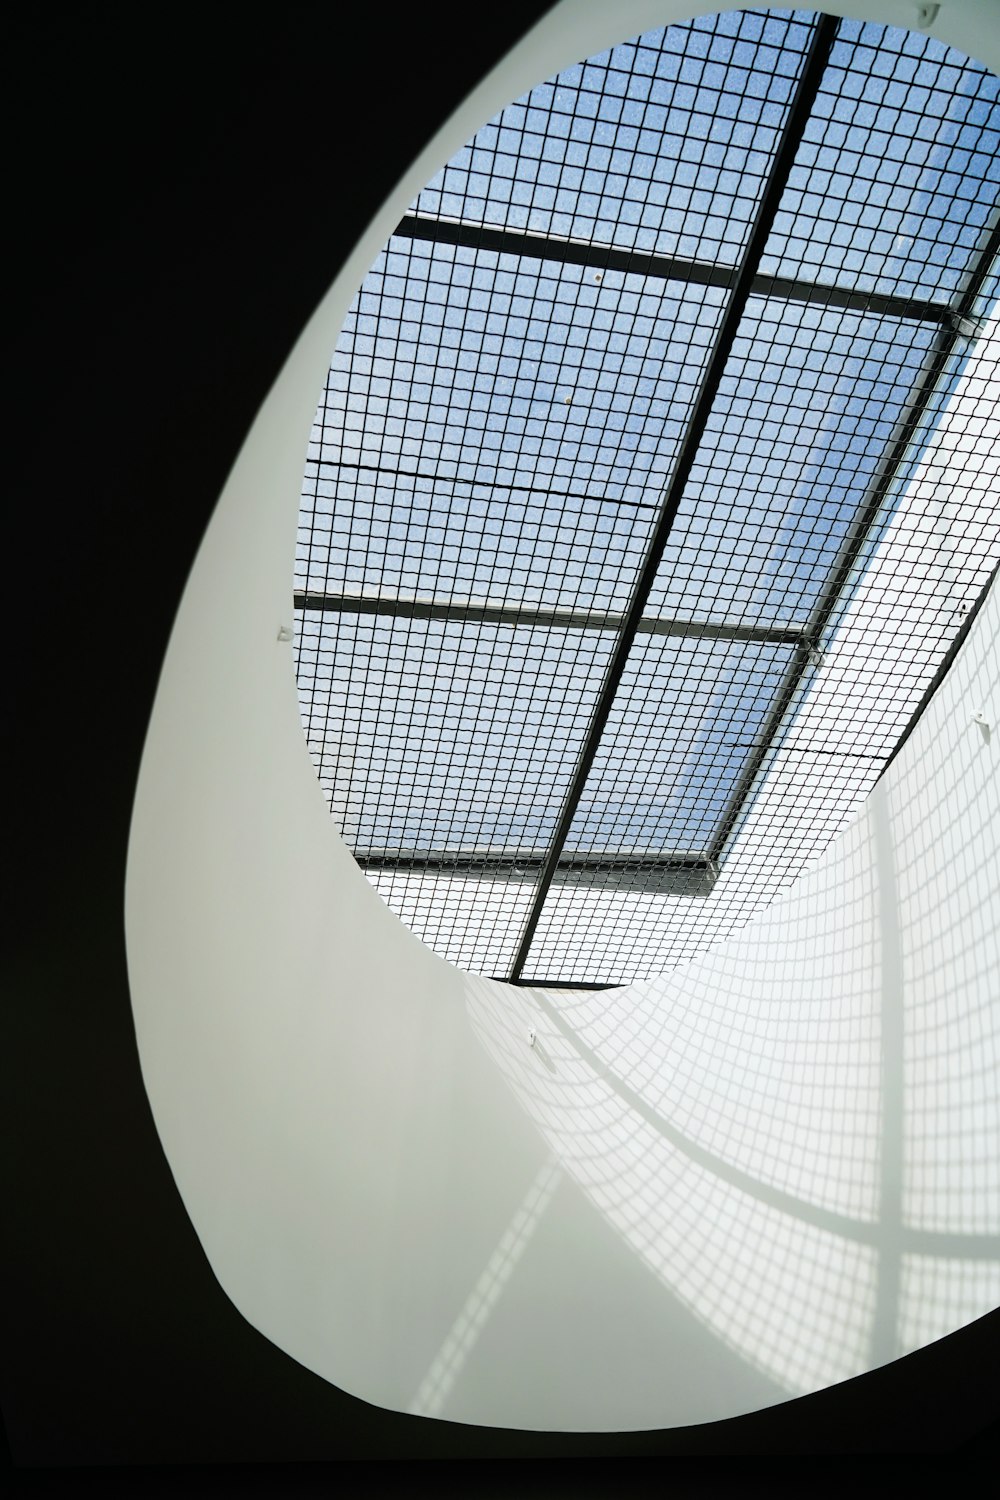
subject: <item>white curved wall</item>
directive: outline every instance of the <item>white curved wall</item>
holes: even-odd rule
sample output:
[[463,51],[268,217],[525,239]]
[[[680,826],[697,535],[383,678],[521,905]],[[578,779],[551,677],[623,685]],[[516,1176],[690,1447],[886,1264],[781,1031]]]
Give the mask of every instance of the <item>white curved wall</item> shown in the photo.
[[[304,746],[288,646],[276,640],[289,606],[302,457],[332,348],[355,288],[414,193],[484,119],[568,60],[691,12],[682,2],[564,0],[480,86],[399,184],[301,338],[250,432],[200,551],[172,633],[143,757],[129,851],[125,922],[139,1056],[157,1127],[184,1202],[221,1284],[248,1321],[297,1359],[344,1389],[380,1405],[490,1425],[576,1430],[671,1426],[731,1416],[849,1376],[959,1326],[1000,1300],[997,1074],[997,881],[1000,599],[995,588],[937,697],[860,818],[816,869],[736,940],[658,982],[586,998],[521,991],[452,970],[399,925],[366,882],[335,833]],[[971,0],[944,0],[934,31],[1000,72],[1000,12]],[[917,6],[883,1],[828,9],[913,26]],[[981,708],[996,727],[988,739],[971,718]]]

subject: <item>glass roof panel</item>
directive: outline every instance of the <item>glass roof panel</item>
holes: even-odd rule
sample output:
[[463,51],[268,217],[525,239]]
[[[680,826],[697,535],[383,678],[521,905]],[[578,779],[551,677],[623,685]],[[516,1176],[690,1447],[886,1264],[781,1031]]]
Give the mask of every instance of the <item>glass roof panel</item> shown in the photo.
[[735,264],[746,241],[788,103],[811,36],[810,12],[746,12],[717,15],[654,31],[566,69],[502,111],[432,179],[413,205],[414,213],[697,260]]
[[650,612],[804,627],[860,508],[918,376],[938,338],[937,326],[804,303],[754,297],[750,298],[650,599]]
[[[426,943],[458,965],[530,984],[613,984],[661,973],[736,931],[821,853],[870,791],[913,720],[1000,557],[1000,445],[995,263],[998,255],[997,80],[923,36],[799,13],[742,12],[661,30],[569,70],[502,113],[427,187],[366,278],[341,336],[308,451],[296,567],[298,679],[303,724],[332,813],[371,882]],[[737,266],[757,206],[781,199],[762,266]]]
[[[793,647],[754,643],[645,636],[636,638],[580,804],[566,842],[567,851],[669,852],[706,856],[727,803],[793,655]],[[633,878],[626,872],[607,884],[628,888]]]
[[369,869],[365,871],[370,882],[396,915],[432,950],[459,968],[476,973],[504,975],[511,972],[521,932],[529,916],[536,883],[507,877],[434,875],[397,868]]
[[880,767],[898,742],[935,670],[1000,560],[1000,449],[1000,318],[993,312],[970,360],[964,352],[952,361],[962,377],[946,380],[932,415],[935,431],[887,498],[883,517],[859,555],[853,580],[826,630],[824,665],[783,740],[788,748],[806,756],[829,752],[832,747],[873,758]]
[[[302,711],[319,778],[337,824],[364,867],[385,868],[384,855],[403,856],[405,875],[425,870],[432,885],[448,854],[481,855],[481,861],[458,866],[529,881],[539,862],[522,867],[508,856],[547,848],[614,640],[608,633],[371,616],[326,615],[306,610],[300,617],[300,675]],[[411,900],[418,894],[407,879]]]
[[928,35],[846,19],[841,26],[761,270],[818,282],[848,284],[863,292],[888,292],[946,302],[958,288],[995,212],[1000,178],[1000,78]]
[[740,929],[754,913],[767,906],[811,861],[823,852],[861,805],[881,773],[881,762],[852,756],[829,759],[776,752],[768,757],[763,787],[736,847],[729,852],[711,891],[704,899],[646,893],[629,889],[575,890],[554,886],[547,895],[523,970],[523,982],[544,985],[618,985],[655,976],[686,962]]
[[346,601],[382,598],[391,614],[393,601],[445,601],[522,609],[530,606],[584,610],[621,610],[629,596],[650,535],[651,516],[592,500],[561,496],[541,497],[503,487],[456,482],[446,487],[428,479],[342,472],[328,480],[320,470],[311,475],[311,509],[303,529],[296,587],[338,593]]
[[1000,318],[994,312],[970,359],[964,351],[953,360],[960,377],[945,381],[930,437],[886,500],[883,522],[873,529],[856,565],[857,576],[824,634],[822,667],[811,673],[777,730],[721,856],[718,879],[704,899],[694,901],[626,889],[583,892],[552,888],[545,901],[523,972],[526,982],[612,984],[655,975],[684,962],[744,925],[826,849],[875,786],[959,629],[1000,561],[1000,405],[997,398],[1000,369]]
[[441,490],[449,480],[505,485],[573,500],[607,498],[648,505],[651,490],[666,481],[726,295],[718,288],[587,268],[395,237],[369,273],[342,331],[310,452],[325,468],[423,476]]

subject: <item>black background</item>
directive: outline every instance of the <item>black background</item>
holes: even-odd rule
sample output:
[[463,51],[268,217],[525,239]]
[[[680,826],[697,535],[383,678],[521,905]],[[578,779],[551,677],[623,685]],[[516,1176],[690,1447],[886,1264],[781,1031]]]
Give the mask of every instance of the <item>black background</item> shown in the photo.
[[8,800],[5,1094],[11,1105],[5,1140],[4,1416],[15,1478],[22,1488],[119,1488],[124,1493],[317,1492],[371,1469],[344,1467],[343,1459],[467,1459],[473,1463],[418,1471],[480,1487],[623,1485],[636,1468],[599,1460],[662,1454],[675,1481],[713,1455],[880,1455],[986,1451],[1000,1383],[995,1315],[883,1370],[750,1418],[660,1433],[582,1437],[498,1432],[380,1412],[322,1382],[253,1331],[218,1287],[184,1211],[156,1136],[139,1074],[127,985],[122,910],[128,827],[143,738],[174,612],[212,507],[270,382],[363,227],[423,143],[473,85],[547,6],[540,0],[515,0],[500,7],[352,6],[349,30],[334,6],[87,7],[8,19],[7,322],[7,451],[15,454],[5,511],[7,722],[14,753],[4,782]]

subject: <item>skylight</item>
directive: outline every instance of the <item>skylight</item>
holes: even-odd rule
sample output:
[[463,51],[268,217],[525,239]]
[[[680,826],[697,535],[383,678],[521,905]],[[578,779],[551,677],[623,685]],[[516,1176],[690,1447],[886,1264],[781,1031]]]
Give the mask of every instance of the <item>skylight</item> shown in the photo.
[[665,971],[737,930],[822,852],[875,785],[985,589],[1000,554],[996,295],[1000,210],[1000,81],[928,36],[804,12],[743,11],[664,28],[565,70],[491,120],[423,190],[368,274],[342,331],[314,427],[304,481],[296,575],[297,669],[303,726],[336,825],[386,903],[433,949],[464,969],[537,985],[613,985]]

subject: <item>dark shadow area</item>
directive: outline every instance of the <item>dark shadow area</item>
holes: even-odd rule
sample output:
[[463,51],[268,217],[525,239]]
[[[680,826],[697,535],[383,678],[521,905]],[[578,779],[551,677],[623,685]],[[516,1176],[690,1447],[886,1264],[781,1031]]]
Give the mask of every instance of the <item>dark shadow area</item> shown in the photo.
[[977,1441],[994,1415],[999,1341],[994,1317],[848,1384],[751,1416],[693,1429],[586,1437],[493,1431],[384,1412],[342,1393],[300,1366],[248,1326],[218,1285],[183,1208],[153,1126],[136,1053],[125,963],[123,893],[129,821],[144,736],[174,613],[214,502],[273,377],[364,226],[422,142],[546,6],[518,0],[463,26],[459,47],[444,42],[445,10],[352,11],[349,41],[336,8],[304,6],[261,13],[223,6],[191,11],[116,8],[21,15],[7,28],[13,164],[7,171],[15,333],[8,423],[17,454],[9,504],[17,533],[6,554],[10,579],[7,712],[17,757],[7,790],[14,809],[7,861],[16,893],[6,957],[4,1204],[7,1219],[1,1400],[21,1493],[322,1493],[346,1473],[329,1460],[464,1459],[474,1485],[490,1493],[492,1459],[710,1455],[945,1452]]

